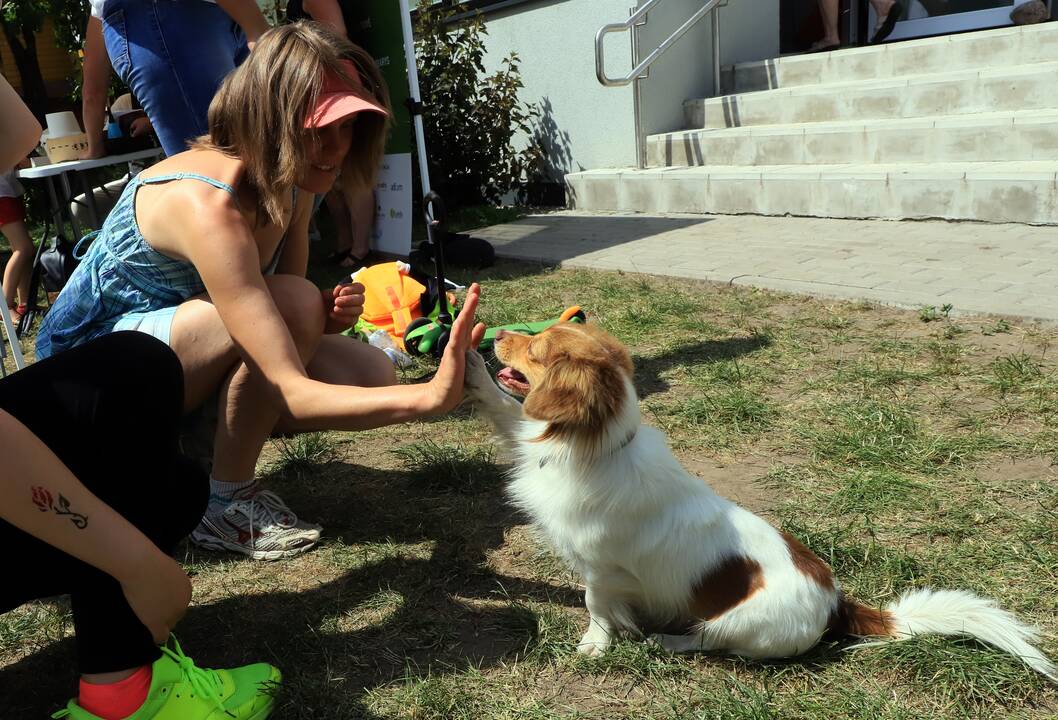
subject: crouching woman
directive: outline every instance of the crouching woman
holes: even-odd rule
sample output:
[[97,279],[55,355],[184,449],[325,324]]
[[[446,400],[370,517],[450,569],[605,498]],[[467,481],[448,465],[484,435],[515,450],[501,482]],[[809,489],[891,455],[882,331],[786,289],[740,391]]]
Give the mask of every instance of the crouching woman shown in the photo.
[[216,403],[217,424],[213,440],[210,503],[191,540],[202,547],[240,552],[259,560],[294,556],[317,543],[320,527],[299,519],[275,493],[258,488],[253,471],[264,443],[273,432],[380,427],[446,412],[461,400],[465,352],[484,330],[473,325],[479,290],[472,286],[436,376],[424,385],[397,385],[391,363],[381,351],[338,334],[355,323],[364,305],[362,285],[339,286],[322,293],[305,278],[308,256],[308,228],[314,195],[327,193],[338,180],[360,186],[371,184],[383,150],[389,119],[388,95],[377,67],[364,51],[313,23],[301,22],[272,29],[262,35],[250,57],[226,78],[209,108],[209,132],[185,151],[150,167],[130,183],[38,332],[37,357],[47,357],[120,329],[148,333],[168,344],[180,359],[184,375],[184,411]]

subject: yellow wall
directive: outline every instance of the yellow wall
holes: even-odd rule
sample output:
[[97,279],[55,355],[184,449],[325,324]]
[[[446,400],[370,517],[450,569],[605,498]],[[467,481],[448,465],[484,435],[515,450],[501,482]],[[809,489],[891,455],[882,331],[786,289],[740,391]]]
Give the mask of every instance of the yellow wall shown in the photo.
[[[54,38],[51,19],[46,19],[41,31],[36,35],[37,53],[43,77],[51,95],[61,92],[74,67],[74,57],[57,47]],[[21,90],[21,81],[13,55],[5,37],[0,32],[0,70],[16,90]]]

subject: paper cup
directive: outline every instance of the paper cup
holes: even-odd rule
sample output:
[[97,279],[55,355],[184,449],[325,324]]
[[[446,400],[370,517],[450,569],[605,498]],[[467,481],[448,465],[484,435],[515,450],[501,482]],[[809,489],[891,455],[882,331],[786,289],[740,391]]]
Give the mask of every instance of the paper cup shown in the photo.
[[57,138],[80,134],[82,130],[73,112],[66,111],[57,113],[50,113],[46,115],[46,120],[48,131],[48,137],[53,138]]

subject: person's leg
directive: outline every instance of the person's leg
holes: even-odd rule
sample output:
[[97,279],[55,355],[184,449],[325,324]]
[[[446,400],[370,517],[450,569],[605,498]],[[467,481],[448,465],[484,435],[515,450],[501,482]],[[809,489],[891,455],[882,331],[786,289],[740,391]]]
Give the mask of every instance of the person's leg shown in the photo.
[[129,86],[142,104],[167,155],[173,155],[186,149],[188,141],[206,133],[208,107],[222,80],[246,55],[245,38],[230,17],[215,3],[166,0],[145,3],[140,0],[109,0],[103,22],[107,51],[116,72]]
[[[119,512],[163,550],[169,550],[192,529],[206,504],[206,478],[176,451],[183,390],[182,373],[176,356],[160,342],[141,333],[116,333],[30,366],[0,382],[0,405],[44,442],[92,493]],[[80,671],[87,675],[115,675],[153,662],[159,655],[149,633],[128,606],[117,580],[36,540],[5,523],[0,523],[0,542],[11,551],[12,575],[20,580],[3,601],[4,609],[33,598],[68,592],[72,595]],[[103,451],[117,446],[118,452]]]
[[[312,547],[320,539],[321,527],[301,521],[275,494],[260,490],[255,479],[256,462],[280,415],[270,384],[242,362],[217,311],[205,296],[181,305],[172,321],[169,342],[183,363],[186,384],[185,407],[192,408],[202,402],[217,402],[217,422],[214,437],[210,503],[200,525],[192,534],[192,541],[203,547],[241,552],[256,559],[272,560],[295,555]],[[325,313],[321,292],[306,279],[282,274],[265,280],[305,363],[312,357],[323,333]]]
[[870,3],[875,11],[877,18],[877,25],[883,25],[891,10],[896,3],[895,0],[870,0]]
[[351,257],[362,259],[366,257],[370,251],[371,236],[374,226],[376,209],[374,191],[372,187],[355,191],[349,191],[346,195],[346,201],[349,211],[349,220],[352,238],[351,237],[350,251]]
[[875,32],[870,42],[873,44],[882,42],[891,34],[900,18],[903,8],[896,0],[869,0],[876,14],[876,21]]
[[0,229],[12,249],[12,253],[4,270],[3,281],[5,300],[9,307],[15,308],[28,302],[30,279],[30,270],[34,254],[34,248],[31,238],[24,222],[22,220],[5,224]]
[[839,13],[839,4],[840,0],[818,0],[819,8],[822,16],[824,28],[824,36],[812,46],[812,50],[835,48],[840,45],[840,36],[838,27]]
[[[267,382],[242,362],[218,313],[208,298],[204,297],[183,303],[173,319],[169,342],[183,365],[186,385],[184,409],[191,409],[220,392],[218,424],[214,453],[213,474],[216,479],[228,483],[246,483],[253,479],[257,459],[280,414]],[[266,282],[304,361],[308,363],[322,337],[325,318],[322,297],[319,290],[305,279],[287,275],[266,277]]]
[[334,252],[327,258],[330,262],[340,265],[348,258],[353,241],[352,233],[349,221],[349,209],[340,190],[335,189],[326,194],[324,201],[334,224],[336,235]]
[[[217,427],[214,439],[210,505],[200,525],[192,534],[192,540],[203,547],[241,552],[257,559],[276,559],[292,556],[312,547],[319,539],[320,527],[302,521],[273,494],[259,490],[255,478],[256,463],[265,442],[281,426],[279,409],[268,382],[240,360],[221,318],[206,296],[181,305],[172,322],[169,341],[182,363],[186,382],[185,407],[190,408],[219,394]],[[366,385],[396,381],[387,357],[373,348],[363,348],[349,338],[323,337],[325,309],[320,291],[304,278],[280,275],[265,279],[310,374],[319,373],[321,380]]]

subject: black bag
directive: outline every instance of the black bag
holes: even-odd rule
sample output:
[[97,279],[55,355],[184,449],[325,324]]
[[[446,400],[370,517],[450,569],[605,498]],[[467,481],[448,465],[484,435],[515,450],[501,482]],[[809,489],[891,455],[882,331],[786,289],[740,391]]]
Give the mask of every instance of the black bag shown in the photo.
[[46,292],[50,294],[57,293],[63,289],[79,263],[74,254],[74,245],[60,235],[52,238],[49,246],[41,252],[39,262],[41,270],[41,281]]
[[[495,248],[486,240],[465,234],[445,234],[442,240],[445,264],[460,268],[480,269],[491,267],[495,262]],[[409,255],[409,262],[412,266],[414,277],[422,276],[427,278],[435,276],[433,244],[428,241],[423,241],[418,248]]]

